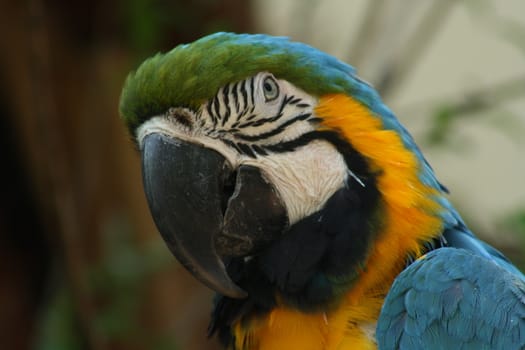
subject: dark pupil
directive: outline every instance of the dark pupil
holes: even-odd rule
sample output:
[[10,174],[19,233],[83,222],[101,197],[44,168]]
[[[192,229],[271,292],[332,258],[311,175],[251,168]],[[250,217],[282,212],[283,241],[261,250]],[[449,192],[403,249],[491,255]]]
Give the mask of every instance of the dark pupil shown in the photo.
[[272,85],[270,83],[266,82],[265,84],[264,82],[264,88],[267,92],[271,92],[273,89],[272,90]]

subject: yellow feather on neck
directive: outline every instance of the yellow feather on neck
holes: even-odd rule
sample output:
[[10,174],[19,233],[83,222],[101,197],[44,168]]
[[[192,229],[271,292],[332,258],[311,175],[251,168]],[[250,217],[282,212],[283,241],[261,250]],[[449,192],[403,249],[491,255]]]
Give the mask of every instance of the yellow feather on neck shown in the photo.
[[349,295],[355,302],[366,291],[372,288],[388,289],[406,262],[407,254],[417,258],[421,255],[422,243],[429,241],[438,236],[442,230],[442,221],[439,215],[442,208],[434,199],[438,193],[436,189],[424,185],[419,179],[420,163],[416,155],[405,147],[401,138],[396,131],[384,129],[380,118],[370,113],[369,109],[353,98],[342,94],[335,94],[322,97],[314,112],[322,119],[321,128],[336,130],[367,160],[373,171],[378,169],[377,187],[381,195],[385,209],[384,227],[379,234],[362,273]]

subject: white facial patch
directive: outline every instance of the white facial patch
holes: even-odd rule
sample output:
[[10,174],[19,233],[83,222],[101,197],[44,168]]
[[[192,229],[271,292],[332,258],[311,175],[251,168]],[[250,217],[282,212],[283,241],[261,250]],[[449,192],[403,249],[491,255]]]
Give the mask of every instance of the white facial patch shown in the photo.
[[145,136],[152,133],[159,133],[212,149],[223,155],[234,169],[243,164],[254,166],[260,169],[270,183],[274,185],[286,206],[289,220],[291,224],[321,209],[332,194],[343,186],[350,173],[342,156],[332,144],[323,140],[313,140],[308,143],[285,150],[276,149],[280,146],[298,139],[304,134],[314,131],[318,119],[314,112],[317,99],[286,81],[277,79],[268,73],[262,72],[243,81],[230,84],[220,89],[215,97],[204,103],[199,110],[195,112],[185,108],[172,108],[164,115],[151,118],[137,129],[137,140],[140,147]]
[[332,145],[325,141],[317,140],[291,152],[273,154],[256,159],[246,159],[243,163],[255,166],[261,169],[267,178],[277,189],[287,208],[290,223],[292,224],[322,208],[331,195],[342,187],[347,177],[348,171],[343,157]]

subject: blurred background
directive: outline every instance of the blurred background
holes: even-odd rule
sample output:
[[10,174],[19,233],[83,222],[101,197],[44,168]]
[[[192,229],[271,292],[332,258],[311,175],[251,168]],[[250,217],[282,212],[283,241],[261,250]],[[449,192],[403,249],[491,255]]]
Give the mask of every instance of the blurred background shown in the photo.
[[0,349],[69,349],[218,349],[216,341],[205,339],[212,294],[183,270],[169,253],[155,230],[143,195],[138,155],[117,113],[120,90],[127,73],[148,56],[215,31],[260,32],[287,36],[320,48],[355,66],[362,77],[372,83],[415,137],[440,178],[451,189],[451,198],[476,233],[506,253],[522,270],[525,266],[525,16],[525,3],[521,0],[430,0],[426,1],[344,0],[115,0],[111,1],[89,0],[3,0],[0,6],[0,139],[2,156],[0,218]]

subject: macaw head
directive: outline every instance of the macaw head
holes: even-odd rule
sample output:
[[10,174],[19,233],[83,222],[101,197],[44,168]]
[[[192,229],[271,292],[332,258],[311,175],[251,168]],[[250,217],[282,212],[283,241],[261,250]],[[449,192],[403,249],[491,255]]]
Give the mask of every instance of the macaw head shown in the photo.
[[374,89],[355,75],[352,67],[312,47],[280,37],[216,33],[147,60],[127,78],[121,97],[120,111],[141,152],[144,187],[151,212],[159,231],[175,256],[198,279],[221,294],[235,299],[259,292],[245,282],[252,275],[263,280],[285,299],[299,304],[303,300],[324,300],[336,295],[370,271],[379,277],[421,252],[423,244],[439,235],[449,205],[441,195],[443,191],[411,137],[382,102]]

